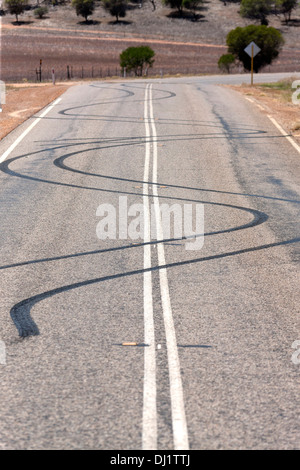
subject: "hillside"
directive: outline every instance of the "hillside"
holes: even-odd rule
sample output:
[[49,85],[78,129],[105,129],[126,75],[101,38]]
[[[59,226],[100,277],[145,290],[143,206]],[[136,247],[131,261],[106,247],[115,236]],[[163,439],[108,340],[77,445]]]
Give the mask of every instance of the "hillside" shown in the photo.
[[[237,26],[244,26],[253,22],[242,18],[239,14],[239,4],[230,2],[225,5],[223,0],[206,0],[198,12],[198,21],[192,21],[192,15],[186,14],[184,18],[177,18],[175,12],[163,6],[160,0],[156,0],[156,11],[152,11],[152,5],[149,0],[144,0],[140,9],[138,3],[130,3],[126,18],[118,23],[98,4],[89,24],[85,23],[81,17],[77,17],[74,8],[69,4],[50,7],[47,15],[42,21],[35,18],[31,9],[20,17],[20,26],[15,25],[15,18],[8,14],[2,17],[2,80],[17,80],[22,79],[35,80],[35,70],[39,65],[39,59],[43,58],[44,78],[49,79],[51,68],[55,67],[59,79],[66,78],[67,65],[75,77],[84,78],[119,74],[118,58],[121,51],[130,44],[147,43],[156,50],[156,62],[152,73],[218,73],[217,62],[220,55],[226,51],[226,36],[229,31]],[[300,60],[299,31],[300,23],[300,5],[292,16],[292,21],[288,26],[284,24],[282,16],[270,15],[269,24],[279,29],[285,37],[285,47],[278,61],[267,70],[274,71],[298,71]]]

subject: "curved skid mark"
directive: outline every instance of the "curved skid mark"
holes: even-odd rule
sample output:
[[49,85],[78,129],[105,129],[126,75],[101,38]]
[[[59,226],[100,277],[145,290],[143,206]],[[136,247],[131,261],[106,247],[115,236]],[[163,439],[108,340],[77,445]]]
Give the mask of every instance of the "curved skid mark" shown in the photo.
[[[31,156],[42,154],[47,151],[52,152],[56,150],[72,147],[85,145],[96,144],[106,142],[117,142],[121,140],[124,141],[118,145],[98,147],[84,150],[84,153],[91,151],[107,149],[118,147],[129,146],[143,143],[147,140],[140,140],[135,142],[131,142],[135,137],[130,138],[113,139],[102,139],[102,141],[90,142],[80,142],[70,143],[36,151],[28,154],[24,154],[14,158],[7,160],[0,165],[0,170],[10,175],[26,179],[32,179],[47,183],[63,185],[70,187],[71,185],[48,180],[33,178],[27,175],[23,175],[14,171],[9,169],[9,165],[14,161]],[[300,203],[300,201],[257,194],[250,194],[240,193],[218,190],[199,188],[171,184],[164,182],[158,182],[157,185],[161,185],[170,188],[204,192],[220,194],[224,194],[248,197],[260,198],[270,200],[295,203]],[[53,163],[59,168],[90,176],[99,177],[105,179],[143,184],[155,184],[151,182],[146,182],[129,178],[115,177],[108,175],[104,175],[86,172],[78,170],[64,164],[64,160],[72,156],[83,154],[83,151],[78,151],[58,157]],[[101,190],[101,188],[83,187],[84,186],[73,185],[76,189],[80,188],[84,189]]]
[[[76,114],[71,114],[67,111],[71,111],[84,108],[85,109],[94,106],[104,105],[107,104],[123,102],[118,99],[115,100],[112,100],[104,101],[97,103],[91,103],[93,104],[79,106],[68,108],[64,110],[59,111],[58,114],[63,115],[76,116]],[[135,95],[135,93],[128,90],[126,90],[118,88],[102,87],[98,87],[91,85],[90,86],[90,87],[99,88],[107,90],[116,90],[127,94],[126,98],[130,97]]]
[[[105,101],[94,103],[87,105],[79,106],[68,108],[64,110],[60,110],[58,114],[65,116],[82,116],[75,113],[69,113],[72,111],[78,110],[84,108],[84,109],[96,106],[99,106],[114,103],[119,103],[124,101],[116,100],[110,101]],[[127,93],[127,98],[136,94],[128,90],[123,89],[119,88],[99,87],[92,85],[89,86],[96,88],[101,88],[111,90],[115,90]],[[158,91],[168,95],[160,98],[156,98],[155,101],[171,98],[176,96],[176,94],[172,92],[164,90],[158,90],[158,89],[154,91]],[[142,99],[137,99],[133,101],[130,101],[130,103],[141,102],[145,100],[141,98]],[[102,117],[95,115],[88,115],[94,117]],[[139,87],[130,87],[133,88],[137,88],[142,89]]]
[[[254,195],[217,190],[198,188],[191,187],[179,185],[170,184],[163,182],[153,183],[152,181],[146,182],[129,178],[118,177],[87,172],[82,171],[65,164],[65,160],[76,155],[80,155],[84,152],[79,151],[63,155],[54,160],[53,164],[59,168],[68,171],[84,175],[89,176],[111,180],[141,184],[163,186],[167,188],[182,189],[192,191],[196,191],[220,194],[224,194],[242,196],[254,197],[286,202],[300,203],[300,201],[296,200],[292,200],[254,194]],[[97,147],[99,148],[86,149],[85,153],[96,150],[101,150],[105,148],[112,148],[110,147]],[[232,206],[232,207],[246,210],[248,209],[240,206]],[[130,143],[124,145],[135,145]],[[80,144],[73,144],[76,145],[82,145]],[[211,204],[208,201],[207,204]],[[0,169],[1,171],[1,164]]]
[[[245,207],[235,205],[188,198],[183,198],[171,196],[162,196],[161,194],[160,199],[188,202],[192,202],[225,207],[250,213],[254,218],[249,222],[240,226],[234,227],[224,230],[214,232],[210,233],[216,235],[216,234],[232,232],[256,226],[266,221],[268,218],[267,214],[260,211]],[[87,187],[43,179],[17,173],[9,169],[9,165],[13,162],[24,157],[15,157],[4,162],[0,166],[1,170],[8,174],[25,179],[61,186],[87,190],[96,191],[119,194],[143,196],[143,193],[139,193],[121,190],[115,190],[93,187]],[[110,179],[115,179],[119,180],[121,178],[118,178],[103,176],[103,178]],[[76,172],[86,174],[78,170],[69,170]],[[74,155],[71,154],[65,157],[65,158]],[[76,152],[73,154],[82,153],[80,152]],[[101,174],[96,176],[101,177]],[[95,150],[94,148],[89,150]]]
[[[147,271],[154,271],[156,270],[217,259],[263,249],[269,248],[283,244],[292,243],[295,241],[286,241],[288,242],[276,243],[260,247],[245,249],[237,251],[173,263],[163,266],[159,266],[153,267],[147,270],[142,269],[75,283],[54,289],[34,296],[17,303],[11,310],[11,317],[21,337],[34,336],[39,335],[39,329],[31,317],[30,312],[32,307],[39,302],[55,295],[85,286],[129,276],[142,274]],[[269,218],[266,214],[250,208],[218,202],[211,202],[188,198],[183,198],[172,196],[160,196],[161,199],[208,204],[214,206],[221,206],[227,208],[245,212],[251,215],[251,219],[248,223],[238,226],[205,234],[205,236],[221,234],[251,228],[263,223]],[[71,188],[112,193],[143,196],[143,194],[126,191],[114,190],[96,187],[87,187],[39,178],[20,174],[10,169],[10,165],[14,162],[30,155],[22,155],[4,161],[0,166],[0,170],[10,175],[29,180],[41,182],[49,184]],[[84,172],[73,168],[65,164],[65,160],[76,155],[82,155],[84,151],[80,150],[66,154],[56,160],[52,163],[63,170],[108,180],[131,182],[138,182],[134,180]],[[97,250],[93,252],[89,252],[52,258],[52,261],[79,256],[90,255],[114,250],[134,248],[145,245],[141,243],[135,246],[118,247],[106,250]],[[132,145],[146,141],[145,138],[137,141],[121,142],[118,140],[112,145],[99,146],[85,150],[84,155],[88,152],[116,147]],[[50,151],[75,145],[83,145],[81,144],[73,143],[68,145],[58,146],[31,153],[30,156]],[[205,191],[204,189],[190,188],[172,185],[165,186],[176,189],[184,189],[196,191]],[[157,99],[167,99],[175,96],[177,94],[163,90],[155,90],[168,95]],[[84,107],[80,106],[59,111],[61,115],[72,116],[67,112]],[[19,266],[41,262],[51,261],[51,259],[31,261],[17,264]],[[136,95],[131,91],[118,88],[109,88],[126,93],[128,97]],[[174,238],[169,240],[150,241],[154,244],[179,240]],[[88,105],[93,106],[119,101],[109,101]],[[251,133],[258,133],[252,129]],[[113,140],[105,142],[111,144]],[[91,142],[95,145],[99,142]],[[139,102],[144,101],[140,99]],[[148,182],[149,185],[153,183]]]
[[109,281],[129,276],[140,275],[146,272],[149,272],[192,264],[224,258],[262,250],[294,243],[299,242],[300,238],[289,240],[251,248],[242,249],[237,251],[218,254],[200,258],[168,264],[161,266],[157,266],[150,268],[131,271],[124,273],[116,274],[93,279],[72,284],[57,288],[34,296],[24,300],[13,307],[11,311],[11,317],[17,328],[21,337],[26,337],[39,334],[37,327],[30,315],[30,311],[33,306],[39,302],[45,299],[61,293],[98,283]]
[[[14,306],[11,311],[11,317],[21,337],[34,336],[40,334],[37,326],[30,316],[30,310],[34,304],[48,297],[73,289],[98,282],[109,280],[124,276],[143,274],[145,270],[139,270],[128,273],[82,282],[52,290],[22,301]],[[248,208],[228,204],[190,199],[167,196],[160,196],[161,199],[169,199],[178,201],[203,203],[213,205],[226,207],[232,209],[241,210],[250,213],[253,217],[251,221],[243,225],[236,227],[232,227],[228,229],[209,233],[206,236],[236,231],[256,226],[262,224],[267,220],[268,216],[262,212]],[[36,178],[16,173],[9,169],[9,164],[24,157],[16,157],[2,163],[0,168],[8,174],[27,179],[61,186],[113,193],[124,194],[135,194],[142,197],[142,194],[122,191],[118,190],[108,190],[101,188],[92,188],[79,186]],[[218,258],[218,254],[214,257],[209,257],[191,261],[172,264],[166,267],[179,266],[189,263],[203,261],[211,259]],[[161,266],[152,268],[152,270],[161,269]],[[109,178],[104,176],[97,175],[98,177]],[[169,241],[174,241],[178,239],[166,240]],[[70,171],[78,171],[70,169],[66,167]],[[228,257],[233,254],[227,254]],[[124,249],[122,246],[120,249]]]

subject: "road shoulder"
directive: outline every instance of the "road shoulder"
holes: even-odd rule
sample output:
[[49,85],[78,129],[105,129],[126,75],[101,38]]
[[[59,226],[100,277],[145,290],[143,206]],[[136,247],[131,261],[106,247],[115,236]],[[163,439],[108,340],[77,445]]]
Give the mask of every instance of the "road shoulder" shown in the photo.
[[247,99],[259,108],[261,112],[265,113],[273,117],[286,132],[299,144],[300,142],[300,105],[293,104],[292,99],[293,89],[283,91],[265,87],[263,84],[255,85],[253,87],[244,84],[240,85],[225,85],[225,86],[235,90],[241,94]]
[[12,131],[36,113],[38,112],[50,103],[60,97],[73,84],[69,83],[64,84],[60,83],[54,86],[53,84],[27,84],[11,84],[7,85],[6,94],[6,104],[3,105],[2,113],[0,115],[0,141]]

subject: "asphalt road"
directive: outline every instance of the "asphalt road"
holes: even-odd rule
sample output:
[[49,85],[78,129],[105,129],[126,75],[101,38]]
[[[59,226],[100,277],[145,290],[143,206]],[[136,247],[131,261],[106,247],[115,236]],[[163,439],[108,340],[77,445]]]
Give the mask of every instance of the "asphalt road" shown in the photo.
[[[222,81],[236,83],[246,80],[244,76],[117,82],[96,82],[71,88],[50,108],[23,124],[0,143],[1,278],[0,331],[2,350],[0,405],[0,449],[299,449],[299,382],[300,366],[294,342],[300,339],[299,302],[299,252],[300,154],[262,111],[233,90],[216,85]],[[189,222],[189,207],[197,237],[191,240],[189,230],[178,222],[167,237],[162,231],[166,227],[158,212],[164,203],[171,206]],[[107,240],[98,239],[103,230],[109,230]],[[200,229],[204,208],[204,233]],[[126,219],[125,203],[130,213]]]

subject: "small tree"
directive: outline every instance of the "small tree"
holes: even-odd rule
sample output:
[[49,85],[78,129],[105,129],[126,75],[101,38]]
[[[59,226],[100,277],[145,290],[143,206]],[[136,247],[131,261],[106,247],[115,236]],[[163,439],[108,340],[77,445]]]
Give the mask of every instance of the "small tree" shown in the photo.
[[16,20],[18,24],[19,22],[19,15],[23,14],[27,5],[28,5],[28,0],[5,0],[5,3],[10,13],[16,16]]
[[276,5],[279,9],[282,14],[283,14],[286,24],[291,20],[291,15],[293,10],[297,7],[298,3],[298,0],[277,0],[276,3]]
[[241,5],[240,12],[241,16],[252,19],[256,19],[260,20],[262,26],[268,24],[267,16],[271,13],[272,5],[272,0],[242,0]]
[[138,47],[130,47],[123,51],[120,55],[120,65],[123,70],[126,68],[126,71],[134,70],[135,76],[142,76],[145,64],[147,68],[153,66],[155,53],[149,46],[140,46]]
[[247,53],[244,50],[253,40],[261,50],[254,60],[254,71],[257,72],[263,67],[272,63],[278,56],[284,43],[283,35],[277,29],[263,25],[250,25],[244,28],[238,27],[228,33],[226,41],[229,53],[234,55],[238,60],[242,62],[246,70],[251,70],[251,59]]
[[76,10],[76,12],[77,16],[81,16],[84,17],[86,22],[88,22],[88,17],[92,15],[94,11],[95,7],[95,5],[94,0],[72,0],[72,5]]
[[119,18],[123,18],[126,16],[127,10],[127,0],[104,0],[104,7],[111,15],[116,17],[116,21],[119,22]]
[[236,59],[234,55],[232,54],[223,54],[220,58],[218,62],[218,66],[221,71],[224,72],[230,73],[230,70],[233,65],[234,65]]
[[46,7],[39,7],[35,9],[34,12],[35,17],[41,19],[48,13],[48,8]]

